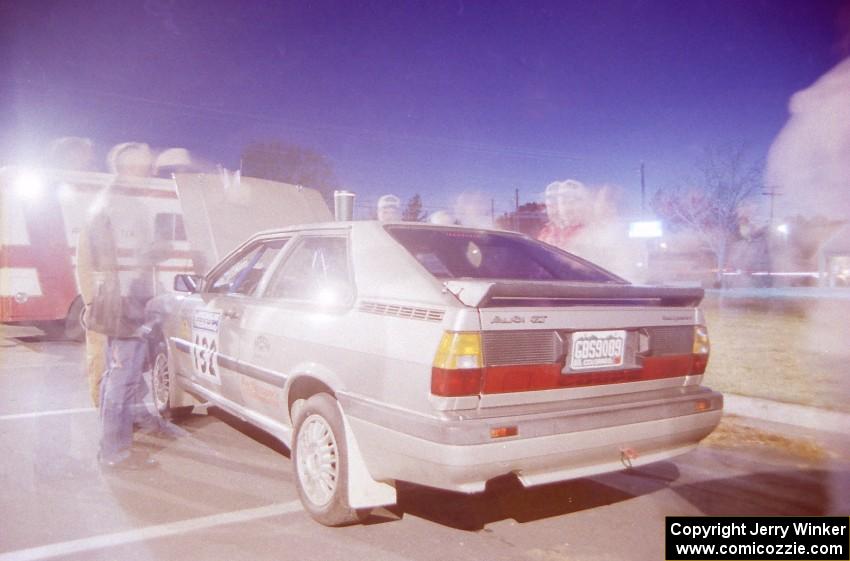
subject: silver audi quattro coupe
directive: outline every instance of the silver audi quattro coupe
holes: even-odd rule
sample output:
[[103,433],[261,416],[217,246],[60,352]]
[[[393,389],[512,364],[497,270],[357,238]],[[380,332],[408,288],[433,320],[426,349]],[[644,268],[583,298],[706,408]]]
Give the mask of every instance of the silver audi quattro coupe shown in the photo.
[[516,233],[410,223],[332,222],[261,232],[229,253],[204,276],[178,275],[174,293],[151,300],[148,313],[162,322],[153,360],[153,388],[158,409],[173,416],[198,402],[212,404],[274,435],[291,449],[297,490],[305,509],[322,525],[355,523],[371,508],[395,503],[397,480],[470,494],[483,491],[488,480],[511,473],[526,487],[608,472],[665,459],[691,450],[718,425],[722,411],[723,396],[701,385],[709,354],[709,341],[703,314],[697,307],[704,294],[699,288],[637,286],[569,253]]

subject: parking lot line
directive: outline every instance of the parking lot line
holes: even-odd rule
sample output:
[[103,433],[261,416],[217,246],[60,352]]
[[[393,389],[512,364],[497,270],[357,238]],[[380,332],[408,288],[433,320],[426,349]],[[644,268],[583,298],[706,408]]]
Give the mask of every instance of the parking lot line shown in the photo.
[[97,409],[93,407],[88,407],[86,408],[80,408],[56,410],[52,410],[36,412],[14,414],[0,415],[0,421],[34,418],[46,416],[60,415],[86,413],[96,411]]
[[170,523],[145,527],[128,531],[105,534],[35,547],[0,553],[0,561],[34,561],[69,555],[154,539],[184,534],[195,531],[223,525],[246,522],[291,513],[301,509],[300,501],[294,501],[188,519]]
[[81,361],[69,361],[61,360],[54,362],[49,362],[49,364],[39,363],[34,364],[30,363],[22,363],[24,358],[29,358],[35,361],[39,360],[39,354],[31,351],[21,357],[18,357],[14,360],[3,361],[0,365],[0,372],[10,371],[14,374],[23,373],[30,370],[39,370],[49,365],[52,368],[60,369],[61,368],[70,368],[79,369],[81,365]]

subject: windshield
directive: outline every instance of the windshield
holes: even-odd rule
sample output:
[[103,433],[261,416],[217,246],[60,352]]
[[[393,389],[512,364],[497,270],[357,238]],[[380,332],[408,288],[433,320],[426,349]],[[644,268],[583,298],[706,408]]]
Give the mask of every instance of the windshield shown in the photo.
[[449,228],[414,228],[402,226],[390,226],[385,229],[433,275],[440,279],[470,278],[475,279],[591,282],[598,283],[625,282],[614,275],[585,261],[550,246],[525,237],[513,234]]

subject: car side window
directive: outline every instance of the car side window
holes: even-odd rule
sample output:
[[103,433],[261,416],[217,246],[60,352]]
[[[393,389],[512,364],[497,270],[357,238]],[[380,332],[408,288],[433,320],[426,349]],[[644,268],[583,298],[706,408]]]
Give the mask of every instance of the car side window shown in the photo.
[[264,297],[293,299],[324,303],[334,303],[343,301],[350,289],[348,260],[346,239],[342,237],[307,237],[302,239],[274,274],[267,287]]
[[211,281],[207,292],[248,295],[253,294],[263,276],[276,257],[286,244],[288,239],[261,242],[249,248],[239,256],[235,257],[235,261]]

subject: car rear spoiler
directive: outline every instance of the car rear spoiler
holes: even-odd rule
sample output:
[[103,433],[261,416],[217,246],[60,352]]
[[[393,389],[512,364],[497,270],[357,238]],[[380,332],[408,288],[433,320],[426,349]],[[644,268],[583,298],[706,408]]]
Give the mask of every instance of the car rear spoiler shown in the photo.
[[473,307],[525,307],[612,306],[696,307],[704,298],[704,290],[699,287],[683,287],[651,286],[624,284],[582,284],[563,282],[513,281],[488,282],[484,281],[462,281],[453,280],[444,282],[446,289],[457,297],[463,304]]

